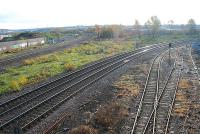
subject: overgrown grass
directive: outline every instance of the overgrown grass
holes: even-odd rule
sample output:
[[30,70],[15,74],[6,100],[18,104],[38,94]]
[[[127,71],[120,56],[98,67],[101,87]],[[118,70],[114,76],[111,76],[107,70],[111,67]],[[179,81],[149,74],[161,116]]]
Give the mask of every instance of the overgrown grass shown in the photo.
[[[0,93],[3,93],[11,91],[17,91],[19,90],[26,85],[36,83],[49,77],[52,76],[56,75],[64,71],[70,71],[80,67],[81,66],[90,62],[109,56],[119,53],[132,50],[134,49],[134,47],[130,41],[124,42],[104,41],[100,41],[102,42],[92,42],[86,45],[83,45],[69,49],[64,50],[59,52],[56,52],[38,57],[25,60],[23,65],[19,67],[12,67],[8,68],[6,73],[2,74],[0,74]],[[20,83],[19,79],[23,76],[28,80],[24,83]]]
[[98,131],[92,127],[84,125],[82,125],[76,128],[72,128],[74,129],[70,130],[69,134],[98,134]]
[[188,89],[192,87],[192,85],[193,84],[189,83],[189,81],[185,79],[181,79],[179,83],[178,87],[182,89]]
[[176,103],[174,108],[174,112],[176,116],[182,117],[186,116],[187,112],[187,111],[189,107],[188,98],[187,100],[186,94],[185,96],[182,92],[178,91],[176,95]]

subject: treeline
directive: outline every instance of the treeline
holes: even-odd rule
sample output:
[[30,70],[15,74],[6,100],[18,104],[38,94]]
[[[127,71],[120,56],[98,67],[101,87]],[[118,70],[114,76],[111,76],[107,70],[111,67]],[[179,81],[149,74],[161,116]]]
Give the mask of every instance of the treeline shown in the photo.
[[[178,25],[178,27],[177,29],[177,25],[173,24],[176,23],[172,20],[170,20],[161,28],[162,25],[160,19],[156,16],[152,16],[143,24],[139,24],[141,23],[137,20],[135,20],[133,27],[129,28],[129,32],[130,30],[131,29],[134,34],[135,35],[140,39],[143,34],[150,35],[155,39],[156,38],[160,35],[163,34],[184,34],[192,36],[195,36],[199,34],[200,32],[200,31],[197,30],[197,26],[194,19],[189,19],[186,25]],[[126,26],[118,25],[108,25],[104,26],[100,25],[95,25],[93,29],[90,29],[90,31],[95,33],[97,38],[99,39],[114,38],[118,38],[123,37],[126,33],[125,29],[127,29],[127,27]]]
[[149,17],[151,18],[146,21],[144,25],[141,25],[138,20],[135,20],[134,29],[136,35],[137,35],[139,39],[144,32],[150,35],[152,35],[153,38],[155,38],[161,34],[161,32],[163,33],[167,33],[171,34],[178,33],[184,34],[192,36],[195,36],[199,34],[199,31],[197,30],[197,26],[194,19],[189,19],[186,25],[180,25],[181,28],[177,29],[176,28],[174,24],[175,22],[173,20],[169,20],[166,29],[161,29],[161,23],[160,19],[156,16]]
[[95,25],[95,28],[93,30],[97,36],[98,39],[101,39],[99,38],[104,39],[115,38],[119,38],[124,36],[124,26],[120,25],[113,25],[105,26]]

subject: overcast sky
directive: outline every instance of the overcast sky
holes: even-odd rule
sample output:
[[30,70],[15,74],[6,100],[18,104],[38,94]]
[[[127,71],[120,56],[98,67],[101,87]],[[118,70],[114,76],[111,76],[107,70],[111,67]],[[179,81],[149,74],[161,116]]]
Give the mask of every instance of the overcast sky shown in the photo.
[[152,16],[156,15],[161,20],[162,24],[166,24],[168,20],[173,20],[177,24],[186,24],[189,18],[195,18],[196,23],[200,23],[200,0],[0,0],[0,28],[15,29],[27,28],[48,27],[57,27],[66,26],[83,25],[106,24],[117,24],[132,25],[137,18],[142,25]]

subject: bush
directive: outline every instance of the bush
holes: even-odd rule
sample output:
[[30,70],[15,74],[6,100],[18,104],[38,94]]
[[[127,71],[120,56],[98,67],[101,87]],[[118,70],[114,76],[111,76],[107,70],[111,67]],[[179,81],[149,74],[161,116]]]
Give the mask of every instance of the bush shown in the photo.
[[28,81],[27,77],[23,76],[21,76],[18,81],[18,82],[20,85],[21,86],[22,86],[28,83]]
[[10,87],[13,91],[19,91],[20,89],[19,83],[17,81],[13,80],[12,82],[11,80]]
[[96,123],[97,123],[103,126],[109,128],[107,127],[112,127],[124,119],[125,116],[128,115],[128,112],[126,108],[121,105],[117,103],[112,103],[105,105],[106,106],[100,108],[96,113],[95,115],[95,119]]
[[91,126],[82,125],[76,128],[74,128],[68,133],[73,134],[98,134],[98,131],[96,129],[89,127]]
[[32,65],[34,63],[32,59],[28,59],[23,61],[23,65]]
[[59,59],[58,56],[57,57],[54,53],[53,55],[46,55],[33,58],[24,60],[23,63],[23,65],[31,65],[35,63],[43,63],[53,61],[57,61]]
[[72,71],[76,69],[76,66],[75,65],[70,63],[65,63],[67,64],[64,64],[65,69],[68,71]]

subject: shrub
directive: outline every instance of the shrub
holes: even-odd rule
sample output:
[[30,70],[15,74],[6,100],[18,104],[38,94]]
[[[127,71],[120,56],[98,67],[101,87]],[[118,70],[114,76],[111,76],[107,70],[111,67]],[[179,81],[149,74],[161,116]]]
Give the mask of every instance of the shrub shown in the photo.
[[22,76],[18,79],[18,84],[19,82],[20,86],[22,86],[28,83],[28,81],[27,77],[23,76]]
[[64,64],[65,69],[69,71],[72,71],[76,69],[76,66],[75,65],[70,63],[65,63],[67,64]]
[[112,127],[124,119],[125,116],[128,115],[128,112],[126,108],[119,104],[114,102],[115,103],[112,103],[108,104],[103,107],[102,107],[97,111],[95,115],[95,119],[96,123],[97,123],[103,126],[109,128],[107,127]]
[[80,126],[76,128],[74,128],[68,133],[73,134],[98,134],[98,131],[95,129],[89,126],[83,125]]
[[56,54],[52,54],[54,55],[51,55],[51,61],[58,61],[59,59],[59,58]]
[[35,62],[31,59],[27,59],[23,61],[23,65],[30,65],[34,63]]
[[11,80],[10,87],[13,91],[19,91],[20,89],[19,83],[15,80],[13,80],[12,82]]
[[52,61],[56,61],[60,58],[55,54],[51,55],[45,55],[33,58],[24,60],[23,63],[23,65],[31,65],[35,63],[43,63]]

